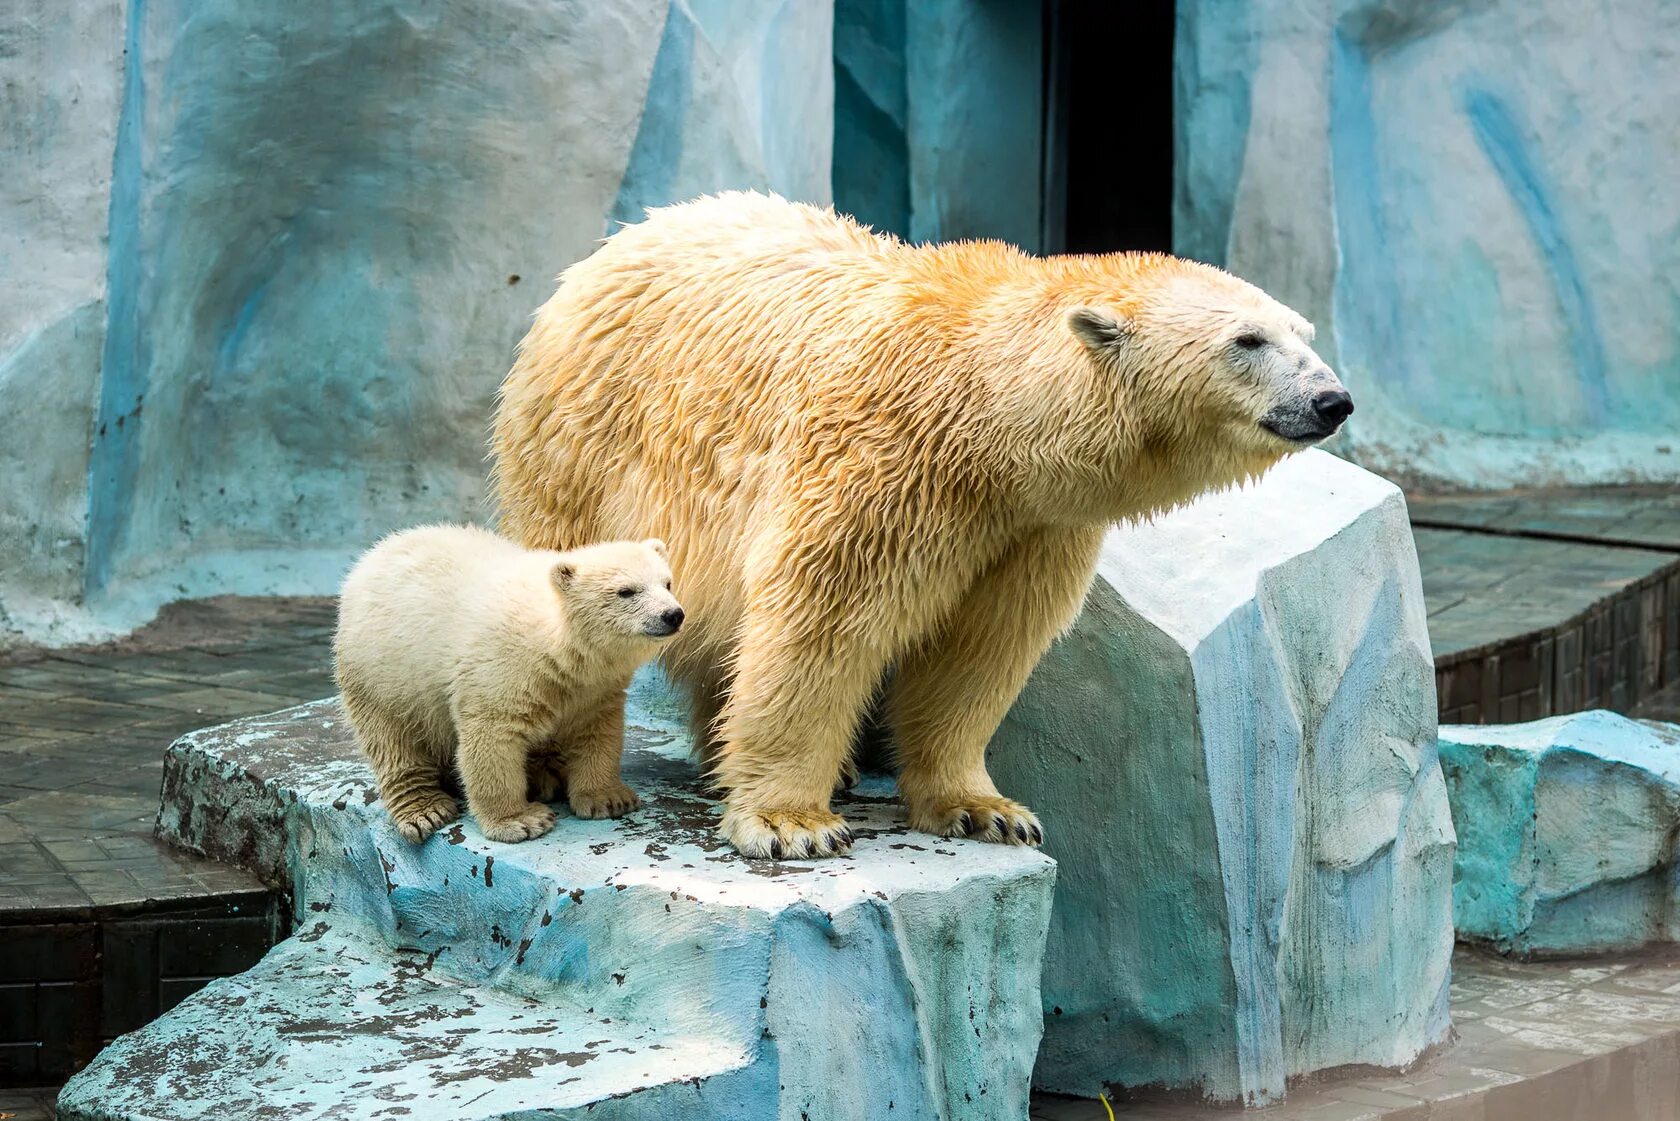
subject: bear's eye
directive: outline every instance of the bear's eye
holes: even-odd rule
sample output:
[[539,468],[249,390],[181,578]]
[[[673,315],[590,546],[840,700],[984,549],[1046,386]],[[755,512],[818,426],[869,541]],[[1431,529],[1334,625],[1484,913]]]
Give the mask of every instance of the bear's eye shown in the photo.
[[665,590],[670,591],[672,588],[672,581],[668,580],[664,584]]
[[1263,336],[1255,332],[1246,332],[1236,338],[1235,343],[1238,347],[1248,350],[1255,350],[1264,345],[1265,341]]
[[617,594],[620,598],[632,598],[636,593],[635,587],[622,587],[618,589]]

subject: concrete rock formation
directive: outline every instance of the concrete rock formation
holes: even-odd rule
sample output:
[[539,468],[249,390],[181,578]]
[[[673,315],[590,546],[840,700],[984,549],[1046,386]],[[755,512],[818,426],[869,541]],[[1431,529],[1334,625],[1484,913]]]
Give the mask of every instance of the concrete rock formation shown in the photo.
[[242,863],[293,892],[296,933],[245,975],[214,982],[150,1025],[115,1042],[65,1088],[57,1109],[66,1121],[167,1116],[181,1120],[253,1116],[504,1118],[744,1118],[1023,1117],[1039,1030],[1039,973],[1056,869],[1037,851],[910,834],[883,780],[864,784],[845,811],[859,837],[852,859],[817,862],[746,862],[714,836],[718,805],[701,795],[675,705],[649,673],[633,692],[625,773],[645,808],[614,822],[563,817],[549,836],[512,846],[485,840],[469,817],[416,846],[402,840],[384,813],[335,700],[185,736],[168,752],[160,834],[191,849]]
[[1393,485],[1320,451],[1293,456],[1245,491],[1210,495],[1154,523],[1112,530],[1082,619],[1047,655],[994,741],[988,760],[1000,788],[1038,811],[1060,870],[1044,978],[1046,1028],[1034,1083],[1047,1090],[1093,1096],[1106,1085],[1192,1089],[1213,1098],[1259,1104],[1281,1098],[1288,1078],[1351,1063],[1401,1067],[1446,1036],[1453,831],[1435,751],[1433,676],[1418,570],[1402,496]]
[[1459,837],[1455,874],[1454,911],[1459,937],[1519,955],[1568,955],[1631,950],[1647,943],[1677,941],[1680,919],[1676,906],[1674,837],[1680,830],[1680,726],[1631,720],[1611,712],[1597,710],[1514,725],[1450,725],[1440,728],[1440,754]]
[[1564,1],[1264,0],[1246,5],[1189,0],[1178,7],[1175,247],[1186,255],[1226,265],[1318,323],[1320,350],[1347,382],[1360,408],[1342,446],[1375,470],[1475,487],[1680,480],[1680,356],[1671,327],[1680,290],[1680,196],[1662,187],[1680,177],[1680,146],[1672,143],[1680,96],[1680,5],[1648,0],[1598,7]]

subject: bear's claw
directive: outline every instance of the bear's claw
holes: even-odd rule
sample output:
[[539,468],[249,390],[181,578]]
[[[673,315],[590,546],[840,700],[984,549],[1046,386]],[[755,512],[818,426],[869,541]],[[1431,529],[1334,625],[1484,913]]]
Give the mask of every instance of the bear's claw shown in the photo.
[[403,806],[390,810],[390,815],[400,835],[410,842],[417,843],[425,840],[439,828],[461,816],[458,800],[441,791],[426,797],[416,804]]
[[1043,830],[1035,815],[1024,806],[1002,797],[986,796],[921,808],[911,808],[910,823],[913,828],[945,837],[964,837],[988,842],[1036,846],[1043,842]]
[[615,786],[599,790],[574,790],[568,792],[568,800],[574,814],[581,818],[595,819],[620,817],[638,808],[640,801],[634,791],[620,781]]
[[512,843],[540,836],[552,829],[556,821],[556,814],[545,805],[530,802],[524,809],[508,817],[492,819],[480,819],[480,828],[486,838],[497,841]]
[[817,858],[848,855],[855,840],[855,835],[842,819],[830,812],[796,811],[741,811],[727,808],[720,826],[721,833],[744,856],[777,860]]

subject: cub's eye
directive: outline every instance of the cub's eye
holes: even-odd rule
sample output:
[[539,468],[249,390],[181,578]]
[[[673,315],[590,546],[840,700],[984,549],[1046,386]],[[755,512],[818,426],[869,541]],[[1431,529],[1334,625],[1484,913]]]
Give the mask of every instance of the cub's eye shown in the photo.
[[1235,344],[1242,349],[1251,350],[1257,349],[1264,345],[1265,340],[1262,335],[1252,332],[1248,332],[1236,337]]
[[670,591],[672,588],[672,581],[668,580],[664,584],[665,590]]
[[617,595],[621,598],[632,598],[636,593],[636,589],[632,587],[622,587],[617,591]]

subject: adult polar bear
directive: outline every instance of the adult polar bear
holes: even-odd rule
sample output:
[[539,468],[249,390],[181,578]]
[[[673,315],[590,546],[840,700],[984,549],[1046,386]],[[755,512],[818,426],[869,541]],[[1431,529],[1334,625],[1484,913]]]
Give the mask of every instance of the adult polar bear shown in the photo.
[[848,850],[852,835],[829,804],[863,711],[893,666],[887,709],[911,825],[930,832],[1025,844],[1043,838],[1034,814],[998,793],[983,764],[987,742],[1046,647],[1078,614],[1107,524],[1168,509],[1201,492],[1257,475],[1281,457],[1332,434],[1353,407],[1346,391],[1309,346],[1312,326],[1259,290],[1214,268],[1156,254],[1037,258],[993,241],[912,247],[823,209],[750,193],[730,193],[653,211],[566,272],[524,341],[502,391],[494,429],[494,487],[505,532],[529,547],[565,549],[608,538],[665,538],[690,622],[665,649],[666,668],[689,687],[727,803],[721,830],[740,852],[754,856],[832,855]]

